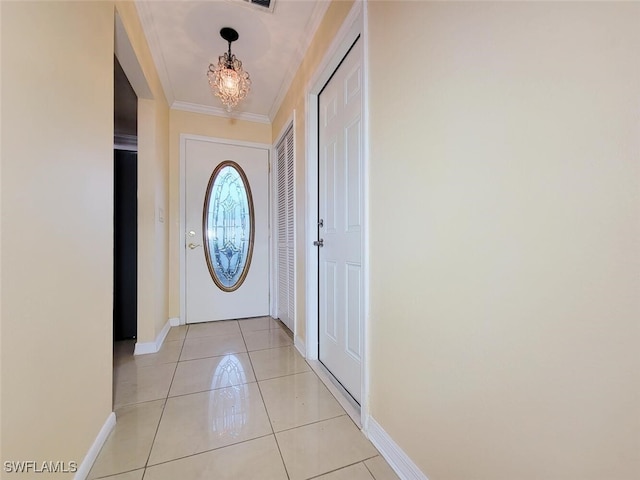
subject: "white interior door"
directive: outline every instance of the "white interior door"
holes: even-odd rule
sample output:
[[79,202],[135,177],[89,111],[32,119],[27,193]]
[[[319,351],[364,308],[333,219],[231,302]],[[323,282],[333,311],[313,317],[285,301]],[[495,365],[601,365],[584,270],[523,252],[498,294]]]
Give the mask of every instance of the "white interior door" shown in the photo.
[[357,41],[319,95],[319,237],[324,241],[319,250],[319,359],[352,396],[360,403],[361,394],[361,375],[364,277],[362,264],[363,238],[363,224],[362,171],[363,159],[362,120],[362,41]]
[[191,323],[269,315],[269,259],[268,218],[269,206],[268,183],[268,149],[226,144],[188,138],[185,145],[185,245],[186,251],[185,292],[186,322]]

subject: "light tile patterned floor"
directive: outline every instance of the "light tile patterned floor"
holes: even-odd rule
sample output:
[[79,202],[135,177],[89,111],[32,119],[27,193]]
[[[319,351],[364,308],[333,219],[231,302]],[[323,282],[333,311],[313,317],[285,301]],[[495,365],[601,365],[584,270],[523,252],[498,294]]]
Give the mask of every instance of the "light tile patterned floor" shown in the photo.
[[194,480],[217,479],[300,480],[313,479],[336,480],[389,480],[398,478],[295,349],[289,331],[279,322],[269,317],[217,322],[171,328],[160,353],[133,357],[134,341],[118,342],[114,347],[114,407],[118,422],[90,472],[89,479],[106,478],[113,480]]

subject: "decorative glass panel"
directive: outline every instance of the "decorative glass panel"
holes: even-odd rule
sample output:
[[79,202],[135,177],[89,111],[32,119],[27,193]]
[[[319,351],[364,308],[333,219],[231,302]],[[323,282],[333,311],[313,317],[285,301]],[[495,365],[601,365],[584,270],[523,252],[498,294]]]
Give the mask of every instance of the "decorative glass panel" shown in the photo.
[[216,167],[210,178],[205,197],[203,219],[205,254],[209,270],[215,284],[223,291],[230,292],[239,288],[243,282],[249,269],[252,255],[254,235],[254,214],[251,193],[245,173],[237,163],[226,160]]

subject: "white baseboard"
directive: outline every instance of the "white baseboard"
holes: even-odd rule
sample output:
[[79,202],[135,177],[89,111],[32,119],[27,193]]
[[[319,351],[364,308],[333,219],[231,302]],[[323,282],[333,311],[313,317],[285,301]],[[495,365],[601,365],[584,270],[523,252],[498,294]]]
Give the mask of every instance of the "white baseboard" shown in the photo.
[[180,318],[176,317],[173,317],[169,319],[169,323],[171,327],[175,327],[180,326]]
[[160,349],[171,327],[170,321],[169,319],[157,336],[155,342],[144,342],[146,343],[137,342],[135,346],[134,355],[141,355],[146,354],[157,353]]
[[306,358],[306,348],[305,343],[301,338],[296,336],[294,339],[294,346],[303,357]]
[[429,480],[426,476],[375,420],[373,417],[369,416],[366,423],[367,427],[366,433],[369,439],[400,478],[404,480]]
[[85,480],[87,477],[95,461],[103,446],[116,424],[116,416],[114,412],[111,412],[108,417],[90,448],[75,473],[74,480]]

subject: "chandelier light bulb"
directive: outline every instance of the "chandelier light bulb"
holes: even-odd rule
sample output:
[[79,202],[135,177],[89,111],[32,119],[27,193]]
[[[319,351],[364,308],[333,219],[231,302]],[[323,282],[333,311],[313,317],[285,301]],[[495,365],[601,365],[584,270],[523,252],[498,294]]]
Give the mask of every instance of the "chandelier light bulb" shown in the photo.
[[222,83],[222,87],[228,94],[233,95],[237,95],[239,84],[239,76],[234,70],[230,69],[226,69],[221,72]]

